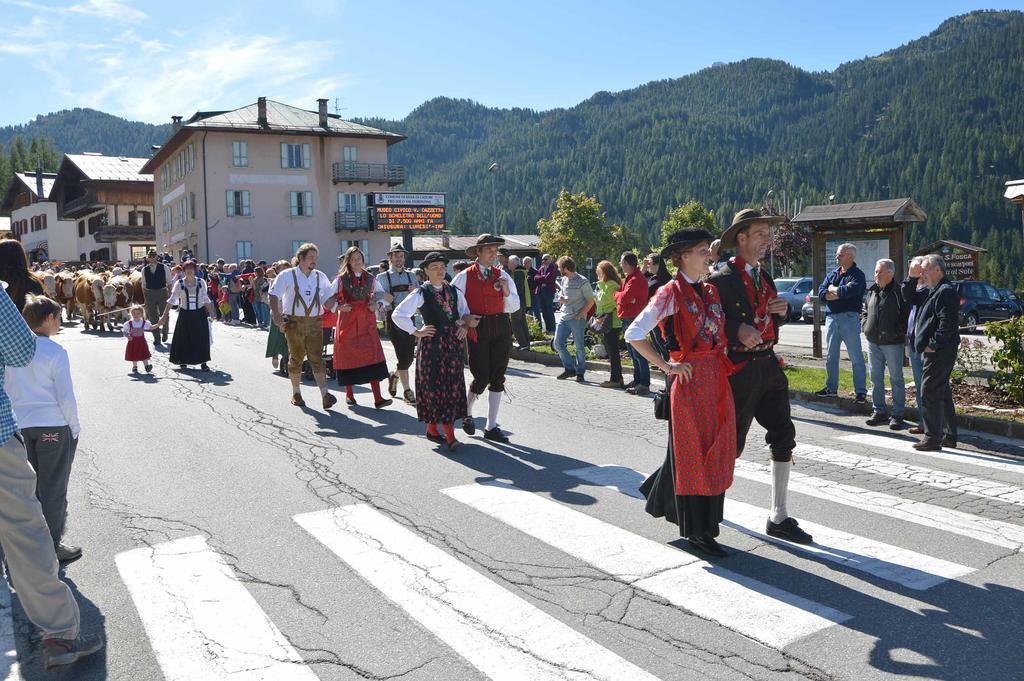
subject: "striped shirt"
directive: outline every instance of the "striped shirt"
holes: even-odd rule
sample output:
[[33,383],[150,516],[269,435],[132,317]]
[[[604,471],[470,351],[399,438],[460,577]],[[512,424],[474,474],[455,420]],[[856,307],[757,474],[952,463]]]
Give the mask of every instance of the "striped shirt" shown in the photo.
[[4,389],[5,366],[20,367],[27,366],[34,357],[36,349],[36,336],[28,326],[6,291],[6,283],[0,289],[0,343],[0,445],[6,444],[15,434],[17,427],[10,401]]

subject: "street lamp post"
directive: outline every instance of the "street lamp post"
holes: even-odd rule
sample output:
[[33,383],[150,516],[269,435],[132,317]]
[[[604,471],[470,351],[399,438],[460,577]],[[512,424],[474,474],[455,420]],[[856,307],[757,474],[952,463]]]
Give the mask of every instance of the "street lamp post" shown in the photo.
[[491,178],[492,196],[492,228],[493,232],[497,233],[496,208],[495,174],[500,168],[499,163],[494,162],[487,168]]

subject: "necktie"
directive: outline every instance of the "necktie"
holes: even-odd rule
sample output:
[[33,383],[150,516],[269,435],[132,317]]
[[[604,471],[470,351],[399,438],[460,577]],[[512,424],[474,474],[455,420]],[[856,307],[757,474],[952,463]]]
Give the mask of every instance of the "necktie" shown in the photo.
[[755,290],[759,291],[761,287],[761,271],[759,267],[753,267],[752,273],[753,283]]

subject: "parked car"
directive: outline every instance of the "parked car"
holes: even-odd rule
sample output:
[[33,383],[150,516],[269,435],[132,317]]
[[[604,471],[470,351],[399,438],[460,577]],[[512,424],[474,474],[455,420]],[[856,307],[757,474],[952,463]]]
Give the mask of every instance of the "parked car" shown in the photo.
[[997,291],[1011,307],[1011,315],[1014,317],[1024,316],[1024,300],[1017,296],[1015,292],[1008,288],[999,288]]
[[812,281],[810,277],[798,277],[796,278],[784,278],[776,279],[775,283],[779,296],[787,300],[789,307],[789,312],[788,316],[790,320],[795,320],[801,318],[801,309],[807,296],[811,290]]
[[1006,300],[988,281],[959,281],[954,283],[960,297],[960,326],[975,326],[991,321],[998,321],[1011,318],[1014,314],[1015,307],[1011,307],[1012,303]]
[[[811,294],[807,294],[805,297],[805,301],[801,309],[801,317],[804,322],[809,324],[813,322],[813,303],[811,299]],[[823,304],[819,312],[819,324],[824,324],[824,313],[825,309]]]

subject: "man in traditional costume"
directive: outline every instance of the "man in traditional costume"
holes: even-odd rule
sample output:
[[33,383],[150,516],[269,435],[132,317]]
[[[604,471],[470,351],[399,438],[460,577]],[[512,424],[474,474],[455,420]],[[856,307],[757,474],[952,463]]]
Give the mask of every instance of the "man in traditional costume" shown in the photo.
[[300,391],[303,360],[308,360],[321,395],[324,409],[328,409],[338,401],[328,390],[323,350],[322,317],[336,291],[330,278],[316,267],[318,255],[318,247],[310,242],[301,245],[292,261],[293,267],[279,273],[269,291],[272,322],[284,333],[288,343],[288,373],[293,393],[291,403],[296,406],[306,406]]
[[[415,274],[405,268],[408,252],[401,244],[397,244],[388,251],[389,268],[376,276],[377,283],[384,293],[382,298],[390,310],[396,309],[409,294],[418,287],[419,283]],[[403,398],[407,404],[415,404],[415,394],[411,388],[409,377],[409,369],[413,361],[416,347],[416,339],[401,327],[396,325],[390,313],[384,316],[385,330],[397,356],[397,369],[388,376],[388,390],[392,398],[397,395],[397,385],[400,379],[403,390]]]
[[788,381],[773,347],[778,341],[778,329],[788,316],[788,302],[778,296],[774,281],[760,266],[769,245],[771,225],[782,220],[781,216],[764,215],[752,208],[738,212],[721,238],[721,248],[738,253],[710,276],[708,282],[717,287],[725,315],[730,360],[738,367],[730,380],[735,405],[737,456],[742,453],[750,426],[754,418],[767,432],[765,438],[771,452],[772,468],[771,508],[766,530],[769,535],[802,544],[811,543],[812,539],[788,513],[786,502],[796,431],[791,416]]
[[451,282],[465,298],[472,315],[480,317],[478,327],[469,330],[469,365],[473,378],[467,398],[467,413],[462,423],[464,432],[470,435],[476,433],[471,411],[477,399],[488,389],[488,412],[484,437],[489,440],[502,443],[510,441],[498,426],[497,417],[505,387],[505,377],[512,345],[512,332],[509,314],[518,310],[520,302],[513,279],[498,264],[498,250],[506,241],[500,237],[481,233],[475,245],[467,249],[467,255],[476,259],[472,265],[458,274]]

